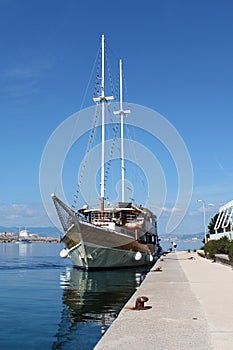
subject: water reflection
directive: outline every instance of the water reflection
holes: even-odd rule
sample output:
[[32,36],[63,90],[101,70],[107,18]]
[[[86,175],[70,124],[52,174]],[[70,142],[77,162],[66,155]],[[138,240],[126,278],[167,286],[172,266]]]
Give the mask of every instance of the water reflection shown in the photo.
[[19,256],[21,256],[26,257],[31,251],[31,243],[24,242],[20,242],[17,244],[18,248]]
[[60,284],[63,291],[62,301],[63,303],[63,309],[61,315],[61,319],[56,336],[57,341],[53,345],[52,349],[92,349],[102,335],[117,316],[123,306],[141,282],[142,278],[146,273],[145,269],[141,268],[133,269],[97,271],[83,271],[69,266],[66,271],[60,275]]

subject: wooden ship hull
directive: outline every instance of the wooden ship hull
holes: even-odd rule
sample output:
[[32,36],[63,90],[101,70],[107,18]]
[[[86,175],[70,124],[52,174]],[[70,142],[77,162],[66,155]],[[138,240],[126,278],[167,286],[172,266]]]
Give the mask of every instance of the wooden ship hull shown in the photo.
[[67,206],[53,194],[52,197],[56,208],[65,233],[62,240],[67,247],[61,251],[60,256],[65,258],[69,256],[74,266],[85,269],[119,268],[149,265],[155,262],[159,255],[160,249],[157,231],[156,218],[154,214],[146,209],[137,207],[129,203],[125,203],[129,208],[122,207],[122,202],[121,207],[110,210],[106,210],[103,212],[96,210],[81,209],[77,215],[72,209]]

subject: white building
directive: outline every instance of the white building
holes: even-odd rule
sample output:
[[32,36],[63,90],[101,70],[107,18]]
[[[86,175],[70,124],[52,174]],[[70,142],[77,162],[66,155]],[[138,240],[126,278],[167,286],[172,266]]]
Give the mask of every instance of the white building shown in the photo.
[[[215,234],[210,234],[210,238],[208,239],[219,239],[225,236],[229,239],[233,241],[233,223],[232,219],[233,213],[233,200],[220,207],[218,216],[215,225],[214,230],[215,228]],[[223,232],[218,232],[220,230]]]

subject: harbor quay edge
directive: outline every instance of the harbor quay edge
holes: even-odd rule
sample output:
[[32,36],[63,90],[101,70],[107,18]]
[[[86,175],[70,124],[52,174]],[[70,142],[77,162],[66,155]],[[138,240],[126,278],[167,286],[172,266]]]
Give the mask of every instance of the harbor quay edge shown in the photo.
[[[94,350],[129,349],[142,349],[187,350],[232,349],[233,337],[233,315],[228,308],[232,309],[233,279],[232,267],[228,265],[217,263],[202,257],[196,253],[180,252],[173,252],[161,257],[152,268],[140,286],[122,309],[118,317],[96,345]],[[145,296],[149,300],[144,304],[149,308],[144,310],[135,310],[135,301],[139,296]]]

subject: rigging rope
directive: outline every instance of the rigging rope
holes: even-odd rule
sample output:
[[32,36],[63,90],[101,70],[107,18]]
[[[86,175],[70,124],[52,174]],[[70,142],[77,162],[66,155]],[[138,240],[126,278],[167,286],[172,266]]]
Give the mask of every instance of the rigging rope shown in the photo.
[[81,187],[82,181],[84,177],[85,170],[89,154],[90,151],[92,147],[94,139],[96,128],[99,118],[100,115],[98,105],[96,107],[96,112],[92,128],[90,133],[89,136],[88,144],[85,158],[82,165],[79,175],[78,183],[77,186],[76,191],[74,195],[74,199],[73,202],[72,207],[75,211],[77,202]]
[[130,143],[130,149],[132,154],[132,158],[133,158],[137,167],[137,171],[138,172],[134,173],[136,179],[138,180],[138,176],[141,183],[143,188],[146,194],[147,188],[144,179],[143,172],[140,166],[140,161],[137,156],[137,154],[134,147],[133,146],[134,142],[136,139],[136,137],[132,136],[132,134],[133,128],[126,124],[127,131],[129,140],[133,141]]
[[[89,136],[85,158],[82,164],[82,166],[79,173],[78,182],[76,188],[76,189],[73,200],[72,209],[75,210],[76,208],[81,188],[81,186],[84,176],[89,153],[92,147],[94,139],[96,128],[99,118],[100,113],[99,112],[99,108],[97,104],[95,111],[95,115],[92,127]],[[99,96],[100,92],[99,90],[100,86],[100,82],[101,58],[101,46],[100,44],[93,67],[90,79],[89,78],[88,86],[85,93],[85,98],[87,93],[90,82],[93,75],[94,68],[97,62],[97,65],[95,83],[93,94],[93,97]]]
[[[108,180],[112,162],[113,157],[113,153],[117,143],[118,143],[118,147],[117,147],[120,153],[120,149],[119,140],[117,137],[118,132],[119,128],[119,122],[114,121],[112,117],[112,113],[110,113],[109,108],[108,106],[108,110],[110,117],[110,121],[113,126],[112,125],[113,136],[110,150],[109,155],[109,159],[107,163],[106,162],[105,173],[105,192],[106,190],[106,185]],[[107,194],[106,192],[106,199],[109,199],[109,193]]]
[[113,95],[115,100],[118,100],[118,90],[115,86],[113,81],[113,77],[111,72],[112,72],[110,64],[110,61],[108,51],[109,51],[108,49],[108,45],[106,45],[106,49],[105,53],[107,66],[107,69],[109,80],[111,94]]
[[[90,133],[87,145],[86,155],[82,164],[79,174],[76,190],[73,201],[72,208],[74,210],[76,209],[77,203],[79,196],[82,182],[84,178],[85,172],[86,167],[90,152],[93,145],[96,130],[99,118],[100,118],[100,108],[101,104],[97,103],[93,124]],[[112,117],[112,113],[109,113],[110,117],[110,121],[112,125],[113,135],[112,142],[109,153],[109,158],[106,163],[105,170],[105,192],[106,190],[106,184],[108,180],[113,156],[114,148],[116,147],[120,150],[120,144],[119,140],[117,136],[119,129],[120,121],[115,121]],[[91,80],[93,75],[94,67],[98,68],[97,69],[93,94],[93,97],[99,97],[101,94],[101,46],[100,46],[92,69],[90,78],[81,105],[81,109],[84,103]],[[115,98],[115,100],[118,100],[118,89],[114,86],[113,78],[110,67],[110,62],[108,52],[111,51],[113,55],[116,59],[116,55],[109,49],[108,45],[106,45],[105,56],[106,57],[108,82],[111,93]],[[107,111],[110,112],[109,104],[106,100]],[[124,87],[126,87],[125,78],[123,74]],[[119,72],[116,80],[119,82]],[[113,109],[117,109],[116,103]],[[125,89],[126,93],[127,96],[127,89]],[[116,60],[119,62],[119,59]]]

